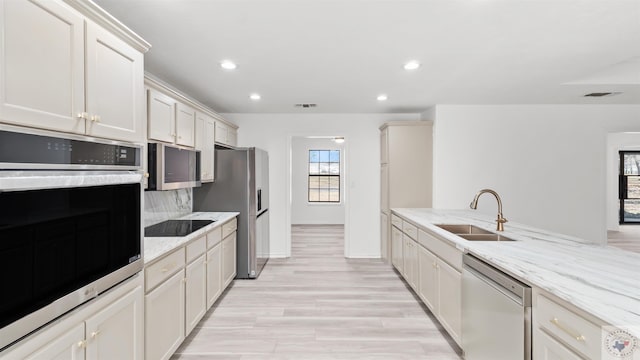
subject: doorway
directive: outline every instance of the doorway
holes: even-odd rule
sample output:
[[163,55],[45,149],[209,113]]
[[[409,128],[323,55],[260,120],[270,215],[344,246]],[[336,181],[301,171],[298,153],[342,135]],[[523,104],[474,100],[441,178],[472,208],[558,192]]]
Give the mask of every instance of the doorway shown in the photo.
[[619,201],[620,205],[619,220],[619,225],[640,225],[640,151],[619,151]]
[[[325,230],[335,235],[336,230],[344,234],[346,219],[346,196],[345,150],[344,137],[338,136],[292,136],[290,150],[290,184],[289,188],[290,200],[290,206],[289,217],[292,234],[290,248],[293,255],[293,249],[306,245],[293,243],[301,236],[294,236],[307,229],[311,229],[316,232]],[[345,252],[344,244],[341,251]]]

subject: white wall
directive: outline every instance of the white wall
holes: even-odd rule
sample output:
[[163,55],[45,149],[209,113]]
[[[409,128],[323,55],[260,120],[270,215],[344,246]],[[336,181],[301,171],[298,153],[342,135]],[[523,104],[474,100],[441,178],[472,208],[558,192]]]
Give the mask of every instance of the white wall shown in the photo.
[[345,256],[350,257],[380,257],[379,208],[379,126],[386,121],[401,120],[419,120],[419,114],[223,114],[224,117],[239,125],[239,145],[244,146],[255,146],[268,150],[270,158],[270,224],[271,256],[276,257],[290,256],[290,216],[288,207],[291,197],[289,183],[289,177],[291,166],[290,151],[291,139],[295,136],[331,136],[339,134],[345,137],[345,164],[347,176],[345,190],[346,203],[345,214]]
[[[308,190],[309,150],[340,150],[342,159],[344,156],[344,145],[335,143],[331,138],[321,138],[293,137],[291,144],[291,152],[292,166],[291,185],[292,189],[291,224],[344,224],[345,213],[344,198],[343,194],[344,186],[344,161],[340,162],[341,167],[340,172],[342,174],[340,187],[341,189],[341,199],[340,203],[308,203]],[[344,136],[341,134],[333,134],[336,136]]]
[[619,150],[640,150],[640,133],[610,133],[607,139],[607,175],[606,183],[607,191],[606,195],[607,203],[607,230],[619,230],[619,212],[618,187],[619,163]]
[[[502,196],[504,216],[510,220],[557,232],[576,236],[597,243],[606,243],[606,171],[607,133],[627,131],[640,131],[640,105],[515,105],[495,106],[465,106],[437,105],[434,129],[434,208],[466,208],[476,192],[483,188],[492,188]],[[483,212],[495,215],[497,206],[494,199],[484,194],[477,209]]]

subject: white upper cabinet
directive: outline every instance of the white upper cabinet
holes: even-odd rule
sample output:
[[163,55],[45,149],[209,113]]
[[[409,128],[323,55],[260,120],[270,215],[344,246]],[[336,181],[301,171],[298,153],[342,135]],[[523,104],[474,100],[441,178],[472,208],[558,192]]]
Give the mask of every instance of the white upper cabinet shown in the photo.
[[55,130],[85,133],[85,119],[79,119],[77,115],[84,112],[85,99],[84,80],[84,18],[74,10],[61,3],[49,1],[16,1],[6,0],[1,2],[2,28],[4,40],[0,49],[1,62],[0,73],[0,115],[3,122]]
[[87,124],[87,135],[139,142],[143,142],[144,110],[144,79],[143,54],[106,30],[88,20],[86,35],[86,65],[86,110],[89,118]]
[[137,49],[60,1],[27,0],[23,1],[0,0],[0,11],[4,41],[0,49],[0,121],[7,123],[126,141],[143,142],[143,105],[143,50]]
[[151,139],[171,143],[173,143],[175,131],[175,110],[174,110],[176,101],[172,98],[154,89],[149,89],[147,94],[148,106],[148,138]]
[[214,118],[204,113],[198,111],[196,113],[195,146],[196,150],[201,150],[201,182],[210,182],[214,181],[214,163],[215,159],[214,155],[215,147],[214,141],[215,135],[215,122]]
[[220,121],[216,121],[215,128],[215,142],[231,146],[237,146],[237,128],[231,126],[225,123]]
[[176,108],[176,135],[175,140],[176,144],[185,146],[194,147],[195,145],[195,117],[196,111],[192,108],[181,103],[177,103]]

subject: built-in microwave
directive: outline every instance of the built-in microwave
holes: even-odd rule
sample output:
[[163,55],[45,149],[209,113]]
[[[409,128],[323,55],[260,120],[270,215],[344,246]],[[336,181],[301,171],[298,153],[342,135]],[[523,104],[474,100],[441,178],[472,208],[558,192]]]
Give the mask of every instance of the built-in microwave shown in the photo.
[[158,143],[148,143],[148,167],[149,171],[148,190],[172,190],[176,189],[197,187],[201,185],[200,162],[200,151],[188,148]]
[[0,281],[3,290],[0,296],[0,350],[67,312],[141,271],[143,267],[141,214],[143,200],[141,158],[142,145],[0,125]]

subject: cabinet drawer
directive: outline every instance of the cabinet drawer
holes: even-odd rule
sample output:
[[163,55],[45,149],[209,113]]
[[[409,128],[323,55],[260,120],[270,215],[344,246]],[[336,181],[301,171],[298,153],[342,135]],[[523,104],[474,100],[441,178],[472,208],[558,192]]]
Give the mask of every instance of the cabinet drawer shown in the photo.
[[453,246],[438,238],[422,230],[419,230],[418,239],[418,243],[439,257],[454,268],[461,272],[462,270],[462,252],[457,249]]
[[189,243],[186,248],[186,262],[189,263],[197,258],[201,255],[205,253],[207,244],[207,236],[203,236]]
[[237,218],[235,218],[222,225],[222,237],[225,238],[232,233],[237,230]]
[[168,278],[185,265],[185,250],[183,246],[177,250],[151,265],[145,269],[145,275],[146,283],[145,290],[147,292]]
[[391,217],[391,221],[392,225],[398,228],[398,229],[402,229],[402,222],[401,218],[397,216],[392,214]]
[[413,239],[416,240],[418,239],[418,232],[417,227],[403,220],[402,225],[402,229],[404,233]]
[[209,232],[206,236],[207,240],[207,248],[209,249],[213,247],[217,244],[222,240],[222,227],[217,227]]
[[535,313],[535,317],[539,326],[543,328],[554,337],[563,341],[588,358],[599,358],[601,355],[601,331],[600,327],[587,320],[563,306],[551,300],[544,296],[540,295],[537,298],[537,308]]

